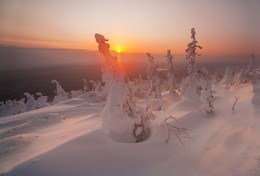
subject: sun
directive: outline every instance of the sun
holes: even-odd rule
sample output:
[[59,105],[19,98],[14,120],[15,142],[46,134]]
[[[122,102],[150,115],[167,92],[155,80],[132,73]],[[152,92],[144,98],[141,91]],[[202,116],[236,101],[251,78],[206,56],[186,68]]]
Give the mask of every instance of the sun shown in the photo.
[[119,49],[117,49],[117,53],[120,53],[122,51]]

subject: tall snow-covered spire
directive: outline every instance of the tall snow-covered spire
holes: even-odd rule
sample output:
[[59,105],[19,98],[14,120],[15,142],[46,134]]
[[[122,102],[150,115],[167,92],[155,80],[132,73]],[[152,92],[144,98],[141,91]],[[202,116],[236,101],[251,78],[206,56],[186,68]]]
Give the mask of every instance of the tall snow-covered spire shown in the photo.
[[124,70],[117,64],[116,57],[112,56],[109,51],[109,44],[106,43],[107,39],[103,35],[95,34],[96,41],[99,45],[99,50],[104,56],[107,62],[104,69],[102,71],[102,80],[105,84],[103,92],[107,92],[107,102],[102,112],[103,122],[103,128],[115,139],[122,142],[140,142],[148,138],[151,135],[149,119],[150,113],[145,111],[141,108],[136,105],[135,99],[132,91],[126,80],[126,74]]
[[105,43],[109,40],[108,39],[104,39],[106,38],[102,35],[97,33],[95,35],[96,42],[100,45],[98,47],[99,51],[103,54],[106,60],[107,64],[108,64],[113,67],[114,67],[117,62],[117,58],[112,55],[109,50],[110,46],[108,43]]

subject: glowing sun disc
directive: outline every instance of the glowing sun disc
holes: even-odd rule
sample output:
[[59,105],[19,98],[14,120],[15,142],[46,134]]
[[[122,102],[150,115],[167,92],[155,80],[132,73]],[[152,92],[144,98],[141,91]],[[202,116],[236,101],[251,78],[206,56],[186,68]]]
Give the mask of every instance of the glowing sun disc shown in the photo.
[[119,49],[117,49],[117,53],[120,53],[122,51]]

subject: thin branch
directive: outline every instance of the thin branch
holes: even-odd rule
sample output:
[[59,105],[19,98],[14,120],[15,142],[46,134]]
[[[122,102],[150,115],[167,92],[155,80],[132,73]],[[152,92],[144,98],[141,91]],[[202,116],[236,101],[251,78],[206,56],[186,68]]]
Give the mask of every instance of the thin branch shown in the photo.
[[235,97],[236,100],[235,101],[232,108],[232,111],[234,111],[235,106],[239,98],[240,97]]
[[168,122],[167,121],[167,120],[172,119],[175,121],[180,121],[175,118],[175,117],[170,116],[166,118],[162,121],[161,125],[166,127],[168,130],[168,136],[166,140],[166,143],[168,143],[171,137],[171,134],[174,134],[176,136],[183,146],[185,146],[181,138],[191,138],[191,136],[186,132],[189,130],[183,127],[178,127]]

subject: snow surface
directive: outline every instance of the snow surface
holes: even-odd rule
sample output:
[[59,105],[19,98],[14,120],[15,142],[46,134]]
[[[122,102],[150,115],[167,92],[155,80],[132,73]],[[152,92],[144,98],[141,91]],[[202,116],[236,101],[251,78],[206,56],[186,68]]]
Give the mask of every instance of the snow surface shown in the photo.
[[[106,133],[102,127],[101,113],[106,103],[98,101],[94,92],[89,92],[75,98],[54,105],[12,116],[0,118],[0,173],[5,176],[69,176],[73,175],[82,176],[154,176],[160,175],[164,176],[181,175],[191,176],[226,175],[252,175],[256,176],[260,174],[260,81],[254,84],[245,84],[233,90],[227,90],[225,86],[214,86],[214,115],[199,111],[200,103],[191,99],[173,100],[169,97],[169,93],[162,92],[162,99],[165,105],[161,111],[153,111],[156,117],[151,123],[152,135],[148,140],[138,143],[124,143],[115,141]],[[171,115],[179,120],[171,123],[177,126],[187,128],[191,139],[182,139],[184,147],[173,134],[168,144],[166,142],[168,131],[161,124],[164,119]],[[236,97],[240,97],[233,111],[231,110]],[[139,100],[138,104],[145,106],[145,100]]]

